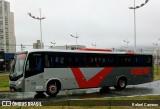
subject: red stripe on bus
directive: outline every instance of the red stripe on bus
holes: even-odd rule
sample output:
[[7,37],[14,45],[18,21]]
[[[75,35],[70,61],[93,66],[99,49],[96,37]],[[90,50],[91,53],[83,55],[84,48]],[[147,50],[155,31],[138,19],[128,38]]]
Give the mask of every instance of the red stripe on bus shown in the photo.
[[90,88],[94,87],[98,87],[98,86],[101,82],[113,69],[112,67],[108,67],[106,68],[105,68],[102,70],[97,74],[89,80],[86,80],[86,79],[79,68],[71,68],[72,71],[79,86],[79,88],[89,88],[90,86]]
[[94,48],[79,48],[78,50],[91,51],[101,51],[108,52],[112,52],[112,50],[110,49],[106,49]]
[[124,54],[132,54],[132,55],[137,53],[133,52],[127,52]]

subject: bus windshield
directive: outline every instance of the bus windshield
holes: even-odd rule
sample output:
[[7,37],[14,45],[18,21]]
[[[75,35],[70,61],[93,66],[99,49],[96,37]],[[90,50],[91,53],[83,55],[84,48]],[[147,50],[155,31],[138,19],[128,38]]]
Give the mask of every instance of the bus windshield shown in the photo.
[[26,54],[24,53],[22,54],[15,54],[15,57],[12,63],[11,75],[13,76],[17,76],[22,75],[25,61],[26,57]]

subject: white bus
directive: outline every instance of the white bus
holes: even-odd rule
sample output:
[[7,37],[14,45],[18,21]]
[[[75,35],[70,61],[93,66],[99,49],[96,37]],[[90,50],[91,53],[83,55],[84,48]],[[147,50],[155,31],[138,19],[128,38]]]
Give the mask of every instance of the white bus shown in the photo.
[[144,54],[128,53],[124,53],[97,51],[91,51],[69,50],[34,50],[21,52],[16,53],[12,65],[11,71],[9,76],[10,82],[10,90],[13,91],[34,92],[41,93],[46,92],[50,96],[54,96],[58,94],[60,90],[69,89],[76,89],[106,87],[110,87],[114,86],[117,89],[124,89],[128,85],[132,85],[144,83],[153,81],[153,66],[152,55]]

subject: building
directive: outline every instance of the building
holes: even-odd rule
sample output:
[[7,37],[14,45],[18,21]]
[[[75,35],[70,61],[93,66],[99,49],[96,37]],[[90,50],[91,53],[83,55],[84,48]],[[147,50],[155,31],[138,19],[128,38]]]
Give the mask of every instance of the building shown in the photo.
[[4,51],[6,53],[15,53],[16,51],[16,42],[14,30],[14,13],[12,12],[10,12],[10,3],[4,0],[0,0],[0,51]]
[[75,50],[77,46],[77,49],[82,48],[86,48],[86,46],[82,45],[65,45],[63,46],[51,46],[48,48],[53,49],[57,49],[70,50]]
[[[44,48],[44,44],[40,42],[42,41],[38,40],[37,41],[36,43],[33,43],[33,49],[43,49]],[[42,46],[42,47],[41,48],[41,46]]]

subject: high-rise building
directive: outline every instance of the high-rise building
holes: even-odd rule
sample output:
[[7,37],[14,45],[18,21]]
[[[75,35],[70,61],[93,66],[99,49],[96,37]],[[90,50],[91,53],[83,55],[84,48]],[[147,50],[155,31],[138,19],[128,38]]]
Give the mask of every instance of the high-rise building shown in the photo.
[[4,0],[0,0],[0,51],[4,51],[6,53],[15,53],[16,51],[16,42],[14,30],[14,13],[12,12],[10,12],[10,3]]

